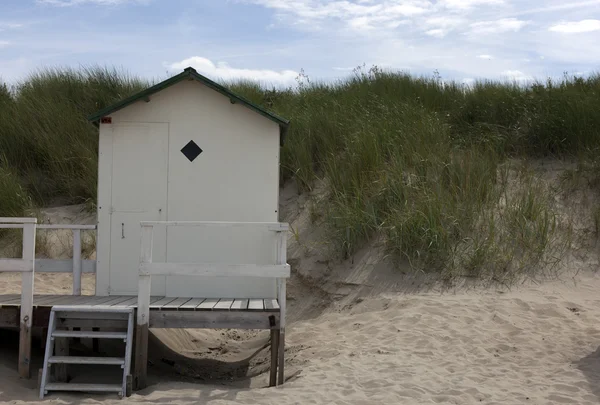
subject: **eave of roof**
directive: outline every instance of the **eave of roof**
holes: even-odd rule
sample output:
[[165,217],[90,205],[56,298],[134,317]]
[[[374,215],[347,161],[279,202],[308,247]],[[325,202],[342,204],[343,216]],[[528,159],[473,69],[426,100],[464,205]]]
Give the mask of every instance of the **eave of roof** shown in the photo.
[[283,145],[288,130],[289,120],[283,118],[246,99],[239,95],[234,93],[225,87],[215,82],[200,74],[191,67],[187,67],[183,72],[116,103],[96,112],[88,117],[89,121],[96,123],[103,117],[128,106],[140,100],[146,99],[150,96],[185,79],[193,79],[230,98],[231,103],[239,103],[272,121],[278,124],[280,128],[280,144]]

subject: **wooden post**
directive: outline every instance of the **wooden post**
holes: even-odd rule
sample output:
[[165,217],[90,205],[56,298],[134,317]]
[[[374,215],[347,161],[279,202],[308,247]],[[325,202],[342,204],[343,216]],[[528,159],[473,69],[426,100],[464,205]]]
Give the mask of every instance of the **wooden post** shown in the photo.
[[[277,288],[278,300],[280,308],[280,330],[278,342],[279,346],[278,351],[278,385],[284,384],[284,374],[285,330],[286,304],[286,278],[277,278]],[[279,244],[277,264],[286,264],[287,260],[287,232],[281,231],[279,234]]]
[[278,355],[279,359],[278,363],[278,385],[283,384],[285,379],[284,376],[284,365],[285,337],[285,325],[286,303],[286,278],[278,278],[278,299],[280,307],[280,326]]
[[73,288],[72,295],[81,295],[81,275],[82,271],[81,248],[81,231],[78,229],[73,229]]
[[23,260],[27,262],[30,270],[22,272],[22,282],[20,322],[19,361],[18,368],[20,377],[25,378],[30,378],[30,371],[31,349],[33,304],[34,282],[35,258],[35,240],[36,222],[31,223],[25,223],[23,227],[23,251],[22,256]]
[[[149,310],[151,287],[151,275],[139,275],[138,298],[138,304],[136,322],[135,357],[134,383],[135,389],[144,389],[147,385],[147,368],[148,338]],[[141,233],[141,243],[140,266],[144,263],[152,263],[153,226],[142,226]]]
[[275,329],[271,329],[270,340],[271,359],[270,372],[269,383],[269,387],[277,386],[277,369],[278,357],[279,335],[279,330]]

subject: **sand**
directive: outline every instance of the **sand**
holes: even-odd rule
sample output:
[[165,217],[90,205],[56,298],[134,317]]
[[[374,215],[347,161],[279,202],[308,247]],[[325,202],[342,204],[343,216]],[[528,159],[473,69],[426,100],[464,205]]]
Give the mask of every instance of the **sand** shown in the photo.
[[[247,378],[220,379],[216,383],[202,378],[193,383],[173,381],[178,377],[167,374],[155,378],[156,384],[122,401],[111,395],[95,395],[52,393],[47,400],[48,404],[87,403],[122,404],[126,403],[221,404],[408,404],[438,403],[445,404],[599,404],[600,398],[600,275],[585,273],[537,285],[533,284],[505,292],[491,290],[449,293],[384,294],[376,298],[358,299],[346,306],[325,312],[316,318],[295,322],[288,330],[288,381],[283,387],[265,388],[267,373]],[[21,404],[37,403],[34,381],[18,380],[13,356],[0,353],[0,401]],[[265,336],[257,332],[252,339],[243,335],[237,355],[242,357],[265,343]],[[198,348],[218,344],[217,334],[227,341],[236,337],[225,337],[214,331],[204,331]],[[181,348],[185,343],[169,342]]]
[[[560,200],[564,213],[578,209],[582,218],[574,224],[582,237],[556,278],[533,281],[510,287],[463,285],[444,290],[431,278],[404,275],[402,269],[387,263],[380,243],[374,241],[348,260],[334,264],[325,259],[328,247],[321,229],[313,224],[309,207],[312,199],[320,197],[319,186],[312,195],[298,197],[289,185],[281,193],[282,213],[294,230],[288,241],[288,260],[294,270],[288,285],[289,325],[287,329],[286,366],[286,384],[280,387],[267,388],[269,360],[268,335],[265,331],[156,330],[151,337],[149,377],[151,386],[121,401],[114,395],[51,393],[43,403],[58,404],[126,404],[130,403],[177,404],[519,404],[600,404],[600,282],[597,240],[587,214],[583,210],[585,199],[595,200],[596,196],[584,193],[575,200]],[[20,380],[16,372],[18,332],[0,332],[0,403],[38,404],[35,380]],[[69,275],[38,275],[35,290],[40,293],[70,293]],[[0,274],[0,291],[19,292],[19,277],[14,274]],[[34,343],[33,371],[40,365],[41,352],[37,339]],[[93,277],[85,275],[84,293],[93,293]],[[59,215],[61,223],[67,221],[70,215]]]

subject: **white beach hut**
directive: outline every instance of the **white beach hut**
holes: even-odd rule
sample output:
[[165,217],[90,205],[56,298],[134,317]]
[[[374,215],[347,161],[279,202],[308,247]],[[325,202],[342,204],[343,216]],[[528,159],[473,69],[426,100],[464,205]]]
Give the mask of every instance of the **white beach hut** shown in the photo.
[[[186,68],[182,73],[103,110],[90,117],[99,127],[98,232],[96,282],[96,295],[136,295],[138,287],[138,263],[140,256],[140,221],[213,221],[274,223],[278,221],[279,151],[285,137],[288,121],[248,101],[196,72],[193,68]],[[251,263],[261,265],[275,264],[277,258],[276,234],[262,227],[154,227],[153,262]],[[176,297],[231,298],[237,297],[262,298],[277,296],[275,279],[238,277],[218,278],[192,278],[185,276],[161,276],[152,278],[152,295]]]
[[[30,378],[32,327],[47,328],[46,348],[40,383],[40,398],[50,391],[105,391],[128,395],[128,387],[143,388],[147,383],[149,328],[230,328],[270,330],[271,362],[269,381],[270,386],[284,383],[286,281],[290,276],[290,267],[286,261],[287,224],[278,222],[279,152],[287,131],[288,121],[254,104],[201,75],[190,67],[177,75],[100,111],[88,118],[99,126],[98,225],[38,225],[35,218],[0,218],[0,228],[23,228],[23,255],[21,259],[0,259],[0,271],[22,272],[22,290],[20,295],[0,292],[0,327],[20,327],[19,375]],[[35,259],[36,229],[63,228],[73,230],[73,261]],[[67,383],[66,364],[122,365],[122,383],[116,385]],[[69,338],[125,339],[124,358],[108,358],[69,356]],[[34,272],[73,272],[73,295],[34,294]],[[97,230],[97,256],[95,262],[81,259],[81,230]],[[96,271],[95,296],[81,296],[81,272]],[[57,383],[51,382],[49,375],[54,365]],[[136,368],[130,375],[131,360]]]

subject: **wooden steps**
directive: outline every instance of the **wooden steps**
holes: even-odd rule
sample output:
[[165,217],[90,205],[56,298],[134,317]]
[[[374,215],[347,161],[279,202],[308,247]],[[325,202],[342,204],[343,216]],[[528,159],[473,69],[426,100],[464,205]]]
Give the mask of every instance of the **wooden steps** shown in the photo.
[[122,388],[121,384],[91,384],[69,383],[48,383],[45,387],[46,391],[68,391],[91,392],[113,392],[117,393],[121,392]]
[[49,364],[74,364],[97,365],[125,365],[125,358],[115,357],[94,357],[72,356],[52,356],[47,360]]
[[95,331],[73,330],[56,330],[52,335],[55,339],[56,337],[69,338],[87,338],[110,339],[121,339],[125,340],[127,337],[127,332],[109,332]]
[[[61,305],[52,307],[50,315],[44,361],[40,381],[40,399],[44,399],[45,395],[51,391],[108,392],[115,392],[121,397],[128,395],[131,390],[131,379],[130,370],[134,321],[134,307],[117,307],[94,305],[80,306],[67,306]],[[69,340],[74,338],[111,339],[122,339],[125,343],[125,350],[124,357],[68,356],[68,346]],[[85,365],[87,369],[93,366],[119,366],[118,371],[122,376],[122,384],[67,383],[67,365]],[[97,325],[101,320],[109,320],[117,324],[116,331],[80,330],[81,322],[91,320]],[[57,381],[50,381],[50,371],[53,366],[57,374]],[[73,327],[77,330],[65,329],[66,321],[79,323]]]

